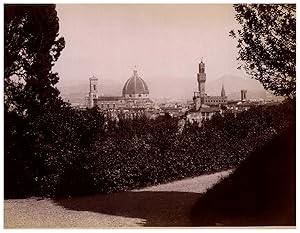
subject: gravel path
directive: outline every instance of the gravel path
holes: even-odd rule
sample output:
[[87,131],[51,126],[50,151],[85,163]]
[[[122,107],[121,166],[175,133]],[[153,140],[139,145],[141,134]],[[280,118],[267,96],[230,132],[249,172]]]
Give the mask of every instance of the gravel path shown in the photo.
[[228,175],[231,171],[225,171],[217,173],[183,180],[133,191],[116,193],[106,195],[102,194],[97,195],[73,198],[55,199],[47,199],[39,200],[35,198],[11,200],[4,200],[4,228],[94,228],[141,227],[188,226],[190,225],[189,218],[190,211],[193,205],[204,192],[215,184],[223,177]]

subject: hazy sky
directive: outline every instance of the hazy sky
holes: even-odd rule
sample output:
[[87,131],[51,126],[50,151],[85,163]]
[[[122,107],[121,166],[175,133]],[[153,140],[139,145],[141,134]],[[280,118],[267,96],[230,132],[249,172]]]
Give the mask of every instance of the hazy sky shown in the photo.
[[202,57],[206,64],[207,80],[214,80],[226,74],[243,75],[237,69],[236,55],[237,57],[236,41],[229,37],[229,31],[239,26],[234,18],[234,11],[231,4],[222,5],[218,4],[162,5],[149,5],[145,4],[139,5],[108,5],[100,4],[94,5],[88,4],[84,5],[58,4],[57,9],[60,22],[60,35],[66,39],[66,46],[54,69],[59,72],[61,85],[66,85],[83,81],[94,75],[100,79],[108,79],[113,82],[124,83],[131,75],[135,65],[139,73],[146,82],[158,83],[162,79],[170,80],[170,86],[174,79],[195,79],[198,71],[198,65]]

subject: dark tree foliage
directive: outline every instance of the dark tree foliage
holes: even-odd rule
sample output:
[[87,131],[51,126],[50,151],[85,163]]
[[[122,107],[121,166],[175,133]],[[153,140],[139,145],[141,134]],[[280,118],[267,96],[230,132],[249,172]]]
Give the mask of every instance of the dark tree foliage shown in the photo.
[[52,72],[52,68],[60,55],[65,45],[64,38],[58,37],[59,25],[59,20],[55,9],[55,5],[4,5],[4,54],[5,58],[4,65],[4,82],[5,110],[9,111],[13,110],[20,115],[26,115],[36,113],[47,104],[53,104],[53,100],[57,100],[59,92],[54,86],[59,81],[58,74]]
[[[183,131],[179,133],[176,119],[167,117],[160,117],[154,120],[145,118],[135,119],[122,119],[117,128],[115,124],[108,123],[103,133],[103,125],[97,123],[93,128],[101,127],[97,130],[102,133],[94,134],[93,140],[89,140],[89,147],[72,150],[74,154],[65,160],[71,162],[72,166],[64,166],[63,173],[54,171],[51,177],[56,178],[45,180],[45,184],[51,184],[51,189],[42,190],[41,195],[81,195],[96,192],[114,192],[153,185],[179,179],[183,177],[190,177],[237,167],[243,161],[255,150],[259,148],[295,121],[295,112],[294,103],[285,103],[275,106],[258,106],[234,116],[231,112],[223,116],[217,115],[210,121],[205,122],[201,128],[196,125],[187,125]],[[80,125],[87,125],[91,120],[81,121]],[[50,166],[57,167],[59,159]],[[94,119],[98,119],[96,110],[94,112]],[[71,139],[77,141],[77,137],[83,134],[79,134]],[[82,116],[89,116],[86,111]],[[89,135],[88,131],[83,135]]]
[[243,67],[250,76],[261,82],[264,87],[272,92],[276,95],[294,98],[296,94],[296,4],[238,4],[233,6],[236,12],[236,18],[241,26],[240,30],[230,32],[230,36],[237,39],[238,43],[239,54],[238,59],[240,63],[240,67]]
[[[10,182],[5,182],[5,197],[11,197],[15,196],[24,197],[32,195],[43,196],[61,196],[84,195],[97,192],[107,193],[132,189],[199,175],[237,167],[243,161],[256,149],[258,149],[278,134],[295,122],[295,104],[293,99],[285,103],[273,106],[259,106],[237,114],[228,113],[214,116],[211,121],[206,121],[200,128],[196,125],[187,124],[182,132],[178,132],[178,120],[170,117],[160,117],[156,119],[143,118],[131,119],[120,119],[118,124],[109,119],[105,119],[100,111],[96,108],[85,111],[78,111],[68,107],[58,111],[50,108],[40,117],[33,127],[27,128],[22,132],[29,132],[29,136],[11,135],[18,146],[9,143],[17,156],[15,160],[5,160],[6,174]],[[30,157],[24,157],[24,152],[34,155]],[[19,151],[20,146],[28,149],[26,151]]]
[[[42,155],[48,155],[52,149],[52,155],[59,155],[58,150],[53,150],[60,144],[54,141],[50,144],[51,140],[58,132],[58,128],[53,126],[57,126],[63,112],[67,113],[62,120],[67,118],[69,112],[64,110],[69,108],[59,96],[59,92],[55,87],[59,79],[58,74],[52,72],[52,68],[59,56],[65,45],[64,38],[58,37],[59,25],[59,20],[55,9],[55,5],[14,5],[6,4],[4,7],[4,122],[5,130],[4,128],[5,184],[5,192],[9,193],[13,196],[18,195],[29,195],[35,192],[37,186],[39,174],[43,173],[44,167],[53,157],[49,157],[47,161]],[[64,128],[60,128],[62,133]]]

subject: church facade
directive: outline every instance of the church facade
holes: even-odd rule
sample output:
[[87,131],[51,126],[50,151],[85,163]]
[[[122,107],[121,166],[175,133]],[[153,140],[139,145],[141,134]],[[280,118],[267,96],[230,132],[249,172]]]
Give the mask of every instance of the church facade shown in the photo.
[[138,75],[137,70],[133,70],[133,74],[125,83],[122,92],[122,96],[98,96],[98,80],[95,76],[89,79],[90,84],[89,89],[89,93],[87,101],[87,106],[90,108],[97,106],[101,109],[106,110],[131,110],[129,109],[142,110],[152,108],[154,107],[154,103],[149,97],[149,90],[147,85],[145,81]]

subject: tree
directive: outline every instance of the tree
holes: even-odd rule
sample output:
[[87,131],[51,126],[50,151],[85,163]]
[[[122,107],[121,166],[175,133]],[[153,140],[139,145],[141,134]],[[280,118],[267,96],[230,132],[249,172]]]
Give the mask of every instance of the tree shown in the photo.
[[63,111],[63,107],[66,105],[59,96],[59,92],[55,85],[59,79],[57,73],[52,72],[52,68],[60,55],[65,45],[64,38],[58,37],[59,25],[59,20],[55,9],[55,5],[4,5],[4,130],[5,180],[5,195],[21,196],[36,189],[36,181],[37,173],[44,163],[39,155],[47,155],[44,148],[49,145],[48,141],[52,134],[52,129],[48,131],[52,117],[45,118],[52,112]]
[[59,20],[55,9],[55,5],[4,5],[4,54],[5,58],[4,65],[4,82],[5,110],[9,111],[13,110],[20,115],[26,115],[37,112],[50,102],[57,101],[60,92],[53,86],[59,81],[58,74],[52,72],[52,68],[60,55],[65,45],[64,38],[58,37],[59,25]]
[[237,39],[238,44],[237,47],[239,51],[238,61],[241,63],[239,68],[243,67],[250,76],[260,81],[265,88],[277,95],[294,98],[296,94],[296,5],[288,4],[238,4],[233,6],[236,12],[235,17],[241,26],[239,30],[230,32],[230,36]]

